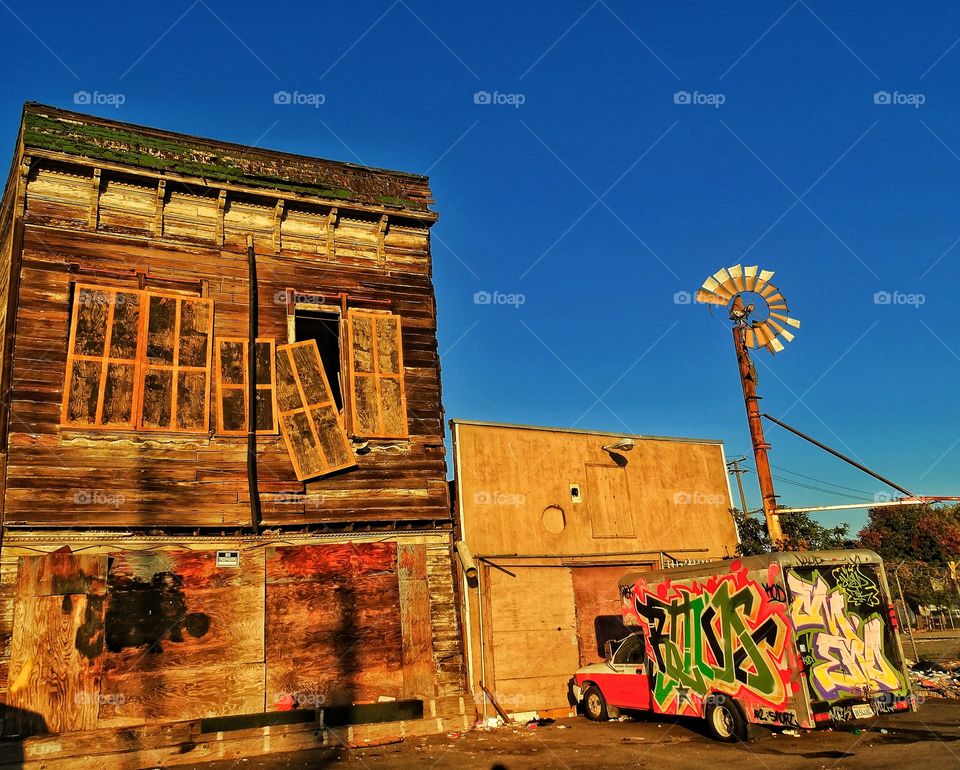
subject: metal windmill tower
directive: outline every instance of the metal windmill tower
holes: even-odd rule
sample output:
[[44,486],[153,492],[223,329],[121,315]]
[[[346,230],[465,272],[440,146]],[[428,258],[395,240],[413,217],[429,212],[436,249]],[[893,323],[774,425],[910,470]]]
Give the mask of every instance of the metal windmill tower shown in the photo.
[[725,306],[733,325],[733,335],[764,512],[771,541],[775,548],[784,539],[777,512],[777,503],[767,453],[770,447],[764,437],[755,369],[750,356],[750,348],[764,348],[773,354],[784,350],[784,342],[792,341],[794,336],[788,327],[798,329],[801,322],[790,317],[786,301],[778,289],[769,282],[774,272],[760,269],[756,266],[746,267],[736,265],[721,270],[706,279],[696,295],[697,302]]

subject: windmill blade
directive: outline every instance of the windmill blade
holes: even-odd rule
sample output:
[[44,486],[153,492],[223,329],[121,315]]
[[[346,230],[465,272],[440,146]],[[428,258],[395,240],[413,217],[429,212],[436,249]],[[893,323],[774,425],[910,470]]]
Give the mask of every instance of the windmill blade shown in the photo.
[[774,354],[778,352],[782,352],[784,350],[784,346],[777,339],[773,339],[766,347],[770,352]]
[[706,279],[703,283],[701,289],[708,292],[713,292],[720,285],[712,276]]
[[778,319],[795,328],[800,328],[800,321],[783,314],[775,312],[770,312],[770,316]]
[[762,323],[755,328],[759,347],[760,346],[766,347],[777,335],[768,327],[766,323]]
[[721,285],[731,280],[731,277],[725,268],[722,268],[713,275],[713,278]]
[[741,265],[736,265],[727,269],[731,276],[734,288],[737,292],[741,292],[745,290],[745,283],[743,279],[743,269]]
[[778,334],[781,337],[788,342],[793,341],[794,335],[771,317],[772,318],[768,318],[767,322]]
[[753,292],[758,280],[757,276],[758,266],[749,266],[744,268],[745,282],[745,290]]
[[774,271],[761,270],[759,274],[759,281],[765,284],[768,283],[773,276],[774,275]]
[[751,328],[747,328],[745,331],[745,343],[748,347],[752,348],[756,347],[756,339],[754,330]]

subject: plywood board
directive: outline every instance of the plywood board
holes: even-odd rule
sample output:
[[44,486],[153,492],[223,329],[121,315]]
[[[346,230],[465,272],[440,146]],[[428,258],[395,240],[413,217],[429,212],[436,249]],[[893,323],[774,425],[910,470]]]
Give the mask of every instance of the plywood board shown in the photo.
[[101,658],[103,639],[103,601],[101,597],[75,594],[59,596],[21,596],[15,605],[14,630],[10,664],[10,685],[7,698],[15,724],[4,726],[9,734],[27,734],[45,730],[51,732],[89,729],[96,726],[100,692]]
[[484,610],[489,613],[488,643],[492,649],[495,678],[494,686],[487,684],[507,711],[523,711],[567,707],[568,681],[579,666],[579,659],[573,585],[570,572],[567,568],[511,567],[512,576],[494,568],[485,570],[489,600]]
[[267,674],[266,709],[273,710],[281,699],[292,695],[297,701],[317,705],[373,701],[382,696],[403,697],[403,633],[401,621],[401,593],[397,575],[396,544],[346,544],[277,548],[267,555],[266,638]]
[[66,595],[71,594],[90,594],[103,595],[106,590],[107,557],[100,555],[87,555],[64,552],[56,552],[41,556],[19,556],[15,590],[17,597]]
[[263,710],[263,663],[226,663],[205,668],[192,667],[149,672],[137,671],[104,679],[97,727],[117,727],[159,721],[176,721],[234,714],[256,713]]

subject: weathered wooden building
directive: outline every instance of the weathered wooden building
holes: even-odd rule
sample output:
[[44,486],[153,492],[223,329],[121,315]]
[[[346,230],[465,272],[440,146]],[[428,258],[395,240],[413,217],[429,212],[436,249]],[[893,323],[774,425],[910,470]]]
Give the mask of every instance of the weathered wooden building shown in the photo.
[[[26,106],[0,214],[0,432],[3,522],[0,580],[0,677],[7,735],[99,730],[85,745],[103,752],[157,747],[148,764],[166,764],[270,746],[312,745],[323,738],[307,709],[322,708],[346,721],[405,718],[403,731],[443,729],[473,717],[463,700],[465,680],[451,561],[451,537],[429,232],[436,219],[427,178],[201,139],[30,104]],[[70,742],[24,741],[26,756],[68,756]],[[119,745],[109,728],[133,728]],[[341,706],[392,703],[355,709],[345,717]],[[149,732],[169,723],[164,739]]]
[[481,682],[508,712],[569,712],[568,683],[578,667],[601,660],[605,641],[627,635],[621,620],[618,580],[626,572],[733,556],[738,545],[722,443],[718,441],[614,434],[453,420],[458,531],[477,570],[472,580],[460,567],[462,608],[470,687],[488,715],[494,712],[480,687]]

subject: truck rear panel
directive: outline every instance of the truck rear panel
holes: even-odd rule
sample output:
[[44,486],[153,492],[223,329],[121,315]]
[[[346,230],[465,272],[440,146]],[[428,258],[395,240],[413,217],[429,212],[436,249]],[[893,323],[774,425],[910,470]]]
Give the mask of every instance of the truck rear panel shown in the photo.
[[870,551],[783,553],[626,576],[620,583],[625,623],[642,628],[647,644],[654,712],[702,717],[713,694],[724,694],[737,700],[750,722],[809,728],[833,720],[860,718],[871,712],[901,710],[913,707],[899,642],[890,614],[889,595],[879,557]]

